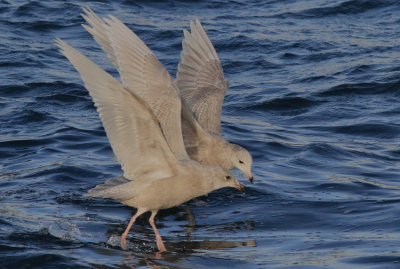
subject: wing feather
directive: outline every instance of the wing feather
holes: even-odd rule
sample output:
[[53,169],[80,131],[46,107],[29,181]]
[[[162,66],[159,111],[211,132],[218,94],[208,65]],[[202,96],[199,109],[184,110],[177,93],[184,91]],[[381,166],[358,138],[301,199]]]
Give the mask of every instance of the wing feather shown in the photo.
[[221,134],[221,129],[220,125],[222,104],[226,93],[228,89],[228,82],[224,77],[223,71],[216,51],[206,33],[198,20],[191,22],[191,33],[185,30],[184,31],[183,49],[181,55],[181,61],[178,66],[177,80],[177,84],[183,98],[187,103],[201,126],[206,130],[214,133]]
[[108,38],[106,30],[106,26],[101,18],[96,15],[91,9],[87,8],[83,8],[85,14],[81,14],[81,15],[86,21],[90,26],[86,25],[82,25],[94,38],[97,43],[100,44],[101,48],[106,52],[107,56],[110,60],[114,66],[117,66],[117,60],[115,54],[114,56],[112,45]]
[[90,95],[91,95],[101,119],[108,138],[118,161],[121,165],[124,172],[124,177],[131,179],[153,179],[170,177],[176,174],[176,169],[178,162],[167,144],[159,126],[158,122],[151,109],[143,99],[131,92],[115,79],[90,60],[63,41],[59,39],[56,42],[61,52],[65,55],[80,74]]
[[98,17],[93,11],[85,10],[86,14],[84,17],[91,27],[85,27],[94,37],[108,55],[111,61],[117,68],[120,74],[123,84],[131,91],[142,97],[150,106],[159,122],[168,144],[175,155],[179,159],[188,159],[182,136],[181,118],[181,103],[178,90],[167,71],[162,65],[151,51],[136,34],[131,31],[127,26],[112,16],[103,20]]

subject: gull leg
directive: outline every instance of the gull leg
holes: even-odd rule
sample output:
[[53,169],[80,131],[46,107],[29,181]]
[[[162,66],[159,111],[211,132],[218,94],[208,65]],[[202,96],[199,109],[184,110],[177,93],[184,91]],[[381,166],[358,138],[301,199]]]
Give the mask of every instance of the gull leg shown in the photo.
[[149,222],[153,229],[155,233],[157,242],[157,246],[159,250],[160,253],[167,251],[167,250],[163,243],[162,238],[157,229],[154,222],[154,218],[158,211],[157,209],[156,211],[152,211],[152,213],[150,217]]
[[136,220],[140,215],[144,213],[143,211],[140,211],[139,208],[135,215],[133,215],[126,229],[123,234],[122,234],[120,239],[121,247],[123,250],[127,250],[126,239],[127,235],[129,232],[132,226]]

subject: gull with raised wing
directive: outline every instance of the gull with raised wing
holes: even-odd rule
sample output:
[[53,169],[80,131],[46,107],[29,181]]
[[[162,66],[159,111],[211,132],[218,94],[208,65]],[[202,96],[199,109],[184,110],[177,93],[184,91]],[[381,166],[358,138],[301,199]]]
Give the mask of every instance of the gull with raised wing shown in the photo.
[[[244,172],[253,184],[253,178],[251,170],[252,164],[252,158],[249,152],[241,146],[231,143],[224,139],[221,134],[221,116],[222,104],[226,93],[229,87],[229,81],[225,79],[221,64],[215,49],[199,21],[190,23],[191,32],[184,30],[184,38],[182,45],[181,60],[178,66],[176,82],[181,93],[181,97],[185,104],[182,110],[185,110],[187,106],[193,114],[196,120],[191,119],[192,114],[187,111],[183,111],[182,115],[184,141],[187,151],[191,158],[205,164],[216,164],[230,170],[236,167]],[[199,131],[198,123],[209,136],[204,136],[204,132]]]
[[[198,21],[192,25],[192,35],[185,30],[185,39],[183,43],[182,59],[178,69],[177,81],[174,82],[166,70],[140,38],[125,25],[113,16],[103,19],[99,18],[91,9],[84,9],[85,14],[81,14],[89,25],[84,25],[85,29],[93,35],[94,39],[98,42],[120,74],[122,82],[128,89],[135,92],[148,102],[159,121],[167,141],[174,153],[183,158],[188,154],[193,159],[203,164],[212,165],[218,165],[229,170],[236,167],[244,172],[253,183],[253,178],[251,170],[252,158],[248,151],[242,147],[228,142],[221,135],[220,123],[222,103],[229,84],[224,78],[222,68],[215,50]],[[182,102],[179,110],[165,109],[171,106],[178,107],[177,102]],[[180,129],[183,133],[183,141],[179,134],[171,132]],[[180,128],[170,128],[176,124]]]
[[[233,187],[243,191],[244,187],[238,182],[230,172],[220,166],[206,166],[190,159],[182,157],[181,153],[173,152],[166,140],[166,136],[160,128],[160,124],[150,107],[145,100],[126,87],[86,57],[58,38],[56,42],[61,51],[68,59],[80,74],[85,86],[93,100],[117,160],[121,165],[123,172],[123,176],[110,180],[91,189],[85,196],[110,198],[137,209],[121,238],[121,247],[126,250],[126,237],[137,217],[150,210],[151,214],[149,221],[156,235],[157,245],[160,252],[167,251],[154,222],[154,217],[160,209],[165,209],[179,205],[189,200],[220,188]],[[181,130],[177,131],[181,136]]]

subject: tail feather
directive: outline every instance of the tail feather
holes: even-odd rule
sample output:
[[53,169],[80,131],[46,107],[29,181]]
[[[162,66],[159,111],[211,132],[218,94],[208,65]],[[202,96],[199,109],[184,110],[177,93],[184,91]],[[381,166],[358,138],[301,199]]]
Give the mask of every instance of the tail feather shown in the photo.
[[89,192],[84,195],[86,197],[94,197],[109,198],[113,198],[111,197],[110,196],[110,189],[120,185],[125,184],[130,182],[132,181],[128,179],[123,176],[119,176],[119,177],[107,180],[105,183],[101,184],[98,185],[88,191]]

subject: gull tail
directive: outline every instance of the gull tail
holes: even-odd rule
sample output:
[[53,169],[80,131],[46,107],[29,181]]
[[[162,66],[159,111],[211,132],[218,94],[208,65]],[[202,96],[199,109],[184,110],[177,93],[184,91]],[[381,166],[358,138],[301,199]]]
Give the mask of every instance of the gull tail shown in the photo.
[[85,197],[91,197],[110,198],[114,198],[109,195],[114,192],[110,192],[110,188],[111,189],[120,185],[131,182],[132,181],[122,176],[119,176],[119,177],[111,179],[102,184],[100,184],[89,190],[88,193],[84,194]]

